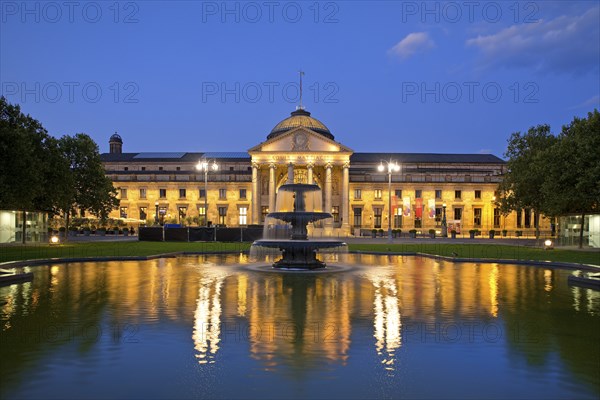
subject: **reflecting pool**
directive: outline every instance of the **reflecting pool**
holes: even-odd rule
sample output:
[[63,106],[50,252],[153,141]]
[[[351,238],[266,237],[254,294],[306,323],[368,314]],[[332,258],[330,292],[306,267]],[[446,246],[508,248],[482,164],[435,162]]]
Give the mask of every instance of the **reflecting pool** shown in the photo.
[[449,263],[418,257],[380,256],[343,254],[328,262],[354,266],[351,271],[315,274],[270,273],[249,270],[247,256],[194,256],[145,261],[56,264],[31,268],[35,275],[33,282],[0,288],[0,398],[301,398],[598,398],[600,394],[600,294],[591,290],[567,286],[569,271],[512,265]]

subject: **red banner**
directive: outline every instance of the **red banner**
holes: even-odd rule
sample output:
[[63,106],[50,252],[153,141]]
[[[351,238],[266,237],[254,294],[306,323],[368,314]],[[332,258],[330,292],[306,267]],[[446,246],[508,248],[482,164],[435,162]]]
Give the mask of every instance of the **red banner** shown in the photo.
[[417,218],[422,218],[423,204],[423,202],[422,198],[416,198],[415,201],[416,205],[415,216]]

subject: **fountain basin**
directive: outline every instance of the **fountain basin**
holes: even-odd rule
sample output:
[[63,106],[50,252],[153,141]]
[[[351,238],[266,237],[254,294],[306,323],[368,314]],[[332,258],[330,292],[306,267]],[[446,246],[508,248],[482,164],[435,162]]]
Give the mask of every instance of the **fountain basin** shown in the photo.
[[346,243],[338,240],[279,240],[263,239],[253,242],[253,248],[274,248],[281,251],[282,258],[273,263],[274,268],[306,270],[307,269],[312,270],[326,267],[326,263],[320,260],[316,257],[320,249],[347,249]]

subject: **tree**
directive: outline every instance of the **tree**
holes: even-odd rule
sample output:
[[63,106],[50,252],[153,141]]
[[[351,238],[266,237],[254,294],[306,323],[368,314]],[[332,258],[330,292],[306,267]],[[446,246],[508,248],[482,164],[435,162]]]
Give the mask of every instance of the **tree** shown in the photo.
[[76,208],[95,214],[102,219],[106,219],[111,210],[118,206],[116,191],[106,176],[101,162],[97,145],[88,135],[78,134],[73,137],[67,136],[57,139],[49,135],[40,122],[22,113],[19,106],[9,104],[4,97],[0,97],[0,195],[0,209],[47,211],[52,214],[64,213],[68,229],[68,218]]
[[556,137],[551,134],[549,125],[539,125],[535,127],[531,127],[525,135],[518,132],[512,134],[508,142],[508,146],[505,155],[508,159],[507,164],[507,170],[499,186],[500,196],[498,201],[501,211],[505,214],[511,211],[527,208],[533,209],[535,216],[536,238],[539,238],[539,213],[545,209],[546,200],[541,190],[545,182],[549,160],[546,153],[557,141]]
[[69,165],[70,173],[68,180],[71,185],[63,190],[62,201],[59,208],[65,215],[66,224],[68,229],[69,218],[76,209],[92,213],[104,221],[110,212],[120,204],[116,196],[116,190],[113,186],[111,181],[105,174],[100,158],[97,144],[86,134],[80,133],[73,136],[63,136],[59,141],[59,147]]
[[[63,179],[68,172],[68,165],[60,153],[57,140],[48,134],[40,122],[22,113],[19,106],[9,104],[4,97],[0,97],[0,163],[0,209],[7,209],[23,211],[22,221],[26,221],[26,211],[31,210],[54,212],[60,193],[56,188],[60,188],[64,183]],[[25,243],[26,234],[24,230],[22,237]],[[23,229],[27,228],[24,223]]]
[[586,213],[600,211],[600,114],[598,110],[588,113],[587,118],[581,119],[576,117],[569,125],[564,126],[555,144],[544,153],[547,158],[546,178],[541,188],[541,196],[544,200],[544,212],[550,215],[580,214],[582,222],[579,239],[579,248],[583,246],[583,226]]

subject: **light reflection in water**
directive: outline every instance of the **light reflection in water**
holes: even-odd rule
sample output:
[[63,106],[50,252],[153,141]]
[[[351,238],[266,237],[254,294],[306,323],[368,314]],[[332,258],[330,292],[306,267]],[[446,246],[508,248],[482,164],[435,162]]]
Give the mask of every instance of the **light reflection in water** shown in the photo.
[[223,273],[216,272],[209,276],[201,278],[196,309],[194,315],[194,325],[192,338],[194,342],[194,347],[197,352],[196,356],[199,360],[199,364],[214,363],[216,354],[219,349],[219,344],[221,340],[221,289],[223,282],[227,275]]
[[[510,384],[523,382],[520,377],[527,376],[526,395],[552,396],[554,390],[564,398],[594,397],[600,393],[597,371],[599,333],[592,328],[598,324],[600,297],[597,292],[567,285],[568,272],[510,265],[449,263],[420,258],[339,255],[339,263],[357,263],[355,271],[320,275],[290,275],[254,272],[231,264],[245,264],[246,258],[237,255],[228,257],[187,257],[141,262],[77,263],[36,268],[33,283],[0,288],[1,343],[0,354],[1,398],[16,398],[35,387],[53,388],[57,377],[77,387],[67,366],[82,362],[110,378],[115,387],[126,387],[130,383],[115,365],[139,365],[144,385],[139,386],[139,398],[157,394],[151,390],[176,381],[183,370],[188,374],[190,385],[171,386],[171,397],[199,397],[183,391],[185,387],[212,386],[214,397],[241,397],[248,394],[242,385],[251,385],[257,397],[268,397],[264,389],[272,385],[286,397],[315,397],[342,393],[359,397],[378,397],[373,388],[388,387],[392,398],[397,385],[409,395],[437,398],[445,396],[462,397],[475,381],[500,397],[515,395]],[[98,326],[102,336],[97,340],[86,340],[68,327]],[[111,335],[115,327],[135,327],[137,342],[127,342],[127,334],[117,340]],[[225,379],[243,380],[240,389],[222,387]],[[164,350],[160,364],[149,358],[159,347]],[[80,389],[80,393],[90,393],[93,383]],[[480,366],[493,364],[493,374]],[[215,382],[204,382],[210,374],[217,377]],[[191,360],[183,365],[177,354]],[[429,383],[440,382],[438,391]],[[467,327],[490,328],[467,331]],[[370,392],[360,391],[368,385]]]
[[498,265],[494,264],[491,270],[490,275],[489,281],[490,293],[490,314],[494,317],[498,317]]
[[369,278],[372,282],[375,288],[373,306],[374,318],[373,316],[374,336],[376,340],[375,347],[377,354],[383,357],[382,363],[386,370],[394,371],[395,357],[395,351],[401,347],[401,316],[398,303],[398,291],[396,283],[393,277],[383,276],[379,277],[374,274],[369,274]]
[[545,269],[544,272],[544,279],[545,283],[544,290],[548,292],[550,292],[552,289],[553,271],[549,269]]

